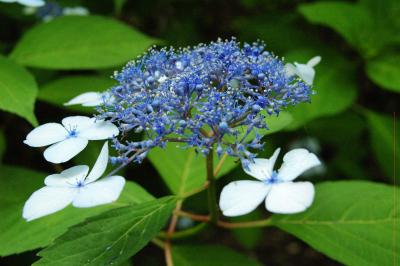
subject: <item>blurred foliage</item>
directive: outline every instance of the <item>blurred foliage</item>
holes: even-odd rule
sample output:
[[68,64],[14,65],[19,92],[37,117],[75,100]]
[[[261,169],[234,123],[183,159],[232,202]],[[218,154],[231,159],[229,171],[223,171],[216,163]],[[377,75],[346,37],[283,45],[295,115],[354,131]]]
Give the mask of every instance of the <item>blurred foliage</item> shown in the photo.
[[[42,186],[44,178],[48,173],[58,171],[45,164],[40,151],[26,148],[22,143],[23,137],[39,122],[59,121],[61,117],[77,114],[87,115],[93,109],[63,106],[66,101],[83,91],[103,91],[115,84],[111,74],[153,45],[185,46],[235,36],[241,41],[263,40],[270,51],[290,62],[304,63],[313,56],[321,54],[322,60],[316,67],[315,92],[310,103],[298,105],[277,117],[271,117],[271,131],[265,133],[266,149],[259,155],[266,157],[279,145],[286,151],[294,146],[307,148],[317,153],[325,164],[320,170],[305,175],[304,179],[320,182],[329,180],[334,182],[317,184],[316,203],[308,213],[291,216],[273,216],[276,226],[296,236],[331,259],[317,253],[295,253],[292,248],[279,247],[275,253],[260,249],[268,243],[271,247],[287,237],[285,233],[257,228],[218,232],[212,227],[203,228],[204,234],[180,241],[173,249],[175,265],[201,265],[211,255],[219,266],[227,257],[232,258],[229,265],[331,265],[338,265],[332,259],[348,265],[390,265],[399,252],[387,246],[393,239],[388,229],[398,211],[390,208],[396,190],[387,185],[400,180],[393,170],[399,162],[399,126],[396,114],[400,98],[400,0],[321,1],[289,0],[215,0],[158,0],[150,1],[116,0],[112,1],[66,0],[57,2],[64,6],[83,6],[89,9],[91,17],[62,17],[46,23],[33,15],[25,15],[20,5],[0,3],[0,191],[0,232],[0,255],[5,256],[46,247],[73,225],[98,214],[92,221],[93,226],[102,224],[110,212],[123,221],[124,213],[113,213],[114,204],[87,210],[70,208],[27,225],[20,216],[23,203],[34,190]],[[129,182],[118,204],[144,204],[144,208],[153,208],[152,195],[183,194],[197,189],[204,184],[204,160],[193,152],[174,147],[153,150],[142,165],[128,167],[125,177],[138,183]],[[228,158],[220,173],[221,183],[247,178],[236,161]],[[135,265],[163,264],[163,257],[149,247],[135,255]],[[198,212],[206,211],[207,203],[203,192],[186,200],[183,207]],[[96,142],[76,158],[75,163],[93,165],[100,146]],[[25,265],[39,259],[28,253],[4,258],[4,265]],[[64,247],[57,244],[42,253],[44,257],[59,256]],[[238,219],[243,221],[264,217],[264,210]],[[87,243],[77,243],[77,251],[86,249],[90,241],[102,241],[91,235]],[[297,245],[306,248],[301,241],[289,239],[283,244],[292,247]],[[120,260],[125,261],[134,250],[132,245],[128,253],[124,253]],[[79,226],[63,237],[80,234]],[[151,232],[143,238],[145,243],[155,234]],[[119,232],[113,232],[102,237],[118,236]],[[168,207],[162,217],[167,217],[171,211]],[[115,249],[110,254],[117,254],[120,250]],[[221,158],[215,158],[216,166]]]

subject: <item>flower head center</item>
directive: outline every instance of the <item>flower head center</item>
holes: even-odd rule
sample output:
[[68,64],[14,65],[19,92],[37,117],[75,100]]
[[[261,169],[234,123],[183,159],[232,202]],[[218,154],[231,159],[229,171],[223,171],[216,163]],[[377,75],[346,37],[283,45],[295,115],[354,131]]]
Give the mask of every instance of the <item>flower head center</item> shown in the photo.
[[278,177],[278,173],[275,171],[273,171],[270,177],[265,180],[264,183],[269,184],[275,184],[279,182],[280,182]]
[[68,130],[67,128],[68,134],[68,138],[74,138],[78,136],[78,133],[77,126],[71,126]]

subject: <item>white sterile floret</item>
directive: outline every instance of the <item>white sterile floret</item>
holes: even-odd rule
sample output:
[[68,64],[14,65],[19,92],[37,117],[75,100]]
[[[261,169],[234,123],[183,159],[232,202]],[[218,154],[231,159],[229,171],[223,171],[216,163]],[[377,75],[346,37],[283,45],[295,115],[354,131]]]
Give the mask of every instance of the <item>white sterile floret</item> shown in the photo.
[[24,143],[32,147],[41,147],[51,145],[44,152],[44,156],[47,161],[54,163],[62,163],[70,160],[84,149],[87,145],[89,140],[102,140],[111,138],[117,136],[119,132],[118,128],[110,122],[82,116],[71,116],[63,119],[62,124],[56,123],[50,123],[44,124],[34,129],[28,134]]
[[59,174],[55,174],[47,176],[44,181],[46,186],[38,190],[32,194],[25,204],[23,210],[23,218],[29,221],[54,213],[66,207],[71,203],[75,207],[81,208],[92,207],[99,205],[110,203],[117,200],[125,184],[125,179],[120,176],[112,176],[103,178],[98,180],[104,173],[106,169],[108,161],[108,144],[107,141],[104,145],[98,158],[89,175],[89,166],[83,165],[75,166],[63,171]]
[[309,85],[312,85],[315,76],[315,72],[314,67],[321,61],[321,57],[320,56],[316,56],[312,58],[305,64],[300,64],[296,62],[293,64],[289,63],[285,65],[286,75],[289,76],[297,75],[298,76],[306,83]]
[[268,211],[275,213],[288,214],[302,212],[312,205],[314,197],[314,187],[312,183],[308,182],[291,182],[296,178],[307,170],[320,164],[320,162],[316,155],[305,149],[294,149],[285,154],[282,166],[277,172],[273,170],[275,162],[281,149],[278,148],[270,159],[263,159],[257,158],[243,171],[259,180],[257,181],[245,180],[232,182],[225,186],[221,192],[219,206],[225,216],[238,216],[247,214],[254,210],[265,200],[265,206]]
[[31,7],[39,7],[45,5],[45,1],[43,0],[0,0],[0,2],[11,3],[19,3],[19,4]]
[[107,93],[93,92],[86,92],[75,97],[63,105],[67,106],[72,105],[77,105],[79,104],[85,107],[93,107],[98,106],[104,104],[109,104],[113,102],[114,100],[112,96]]

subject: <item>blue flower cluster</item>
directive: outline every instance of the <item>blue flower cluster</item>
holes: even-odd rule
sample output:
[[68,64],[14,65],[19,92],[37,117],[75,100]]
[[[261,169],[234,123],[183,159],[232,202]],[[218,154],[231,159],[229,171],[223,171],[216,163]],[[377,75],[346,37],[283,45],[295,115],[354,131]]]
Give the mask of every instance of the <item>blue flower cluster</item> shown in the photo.
[[[220,156],[225,153],[247,162],[256,156],[251,150],[262,148],[261,136],[256,131],[268,128],[264,118],[269,115],[278,114],[284,107],[309,100],[312,89],[297,77],[287,75],[283,61],[271,53],[264,50],[265,45],[260,42],[242,45],[234,39],[230,39],[177,50],[171,48],[158,50],[152,49],[145,55],[130,63],[121,71],[113,75],[119,84],[110,90],[113,99],[110,103],[99,107],[99,118],[106,119],[118,124],[121,132],[120,136],[127,136],[129,131],[144,132],[145,138],[139,141],[131,141],[125,138],[114,140],[114,145],[121,156],[114,158],[114,162],[141,161],[152,147],[163,147],[169,142],[183,143],[182,147],[194,147],[197,151],[206,155],[213,149]],[[252,141],[246,142],[246,136],[250,133],[255,136]]]

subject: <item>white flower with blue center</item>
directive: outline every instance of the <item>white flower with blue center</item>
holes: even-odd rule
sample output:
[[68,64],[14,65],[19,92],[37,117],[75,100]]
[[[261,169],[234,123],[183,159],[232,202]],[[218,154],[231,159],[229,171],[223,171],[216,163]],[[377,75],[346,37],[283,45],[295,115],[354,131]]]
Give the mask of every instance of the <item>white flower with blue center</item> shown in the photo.
[[31,7],[39,7],[45,5],[45,1],[41,0],[0,0],[0,2],[11,3],[19,3],[19,4]]
[[314,67],[321,61],[321,57],[320,56],[316,56],[312,58],[305,64],[300,64],[296,62],[293,64],[289,63],[285,65],[285,68],[287,76],[291,76],[296,75],[300,77],[306,84],[311,85],[313,84],[315,73]]
[[110,122],[82,116],[71,116],[63,119],[62,124],[56,123],[50,123],[44,124],[34,129],[28,134],[24,143],[32,147],[41,147],[51,145],[44,152],[44,156],[47,161],[54,163],[62,163],[70,160],[84,149],[87,145],[89,140],[102,140],[111,138],[117,136],[119,132],[118,128]]
[[75,97],[66,103],[64,103],[65,106],[76,105],[80,104],[81,105],[85,107],[93,107],[98,106],[104,104],[109,104],[113,102],[114,100],[112,96],[108,93],[106,92],[100,93],[102,92],[86,92],[84,93],[79,95]]
[[98,158],[89,175],[89,166],[83,165],[75,166],[63,171],[59,174],[55,174],[47,176],[44,181],[46,186],[38,190],[32,194],[25,204],[23,210],[23,218],[29,221],[54,213],[66,207],[72,203],[73,207],[83,208],[92,207],[113,202],[117,200],[125,184],[125,179],[120,176],[112,176],[103,178],[98,180],[104,173],[106,169],[108,161],[108,145],[107,141],[104,145]]
[[277,171],[273,170],[275,162],[281,149],[278,148],[270,159],[264,159],[258,158],[254,159],[254,163],[250,163],[244,171],[260,181],[245,180],[232,182],[225,186],[221,192],[219,206],[225,216],[238,216],[247,214],[254,210],[265,200],[265,206],[267,210],[274,213],[287,214],[302,212],[312,205],[314,197],[314,187],[312,183],[308,182],[291,182],[296,178],[307,170],[321,164],[317,156],[305,149],[294,149],[285,154],[281,168]]

